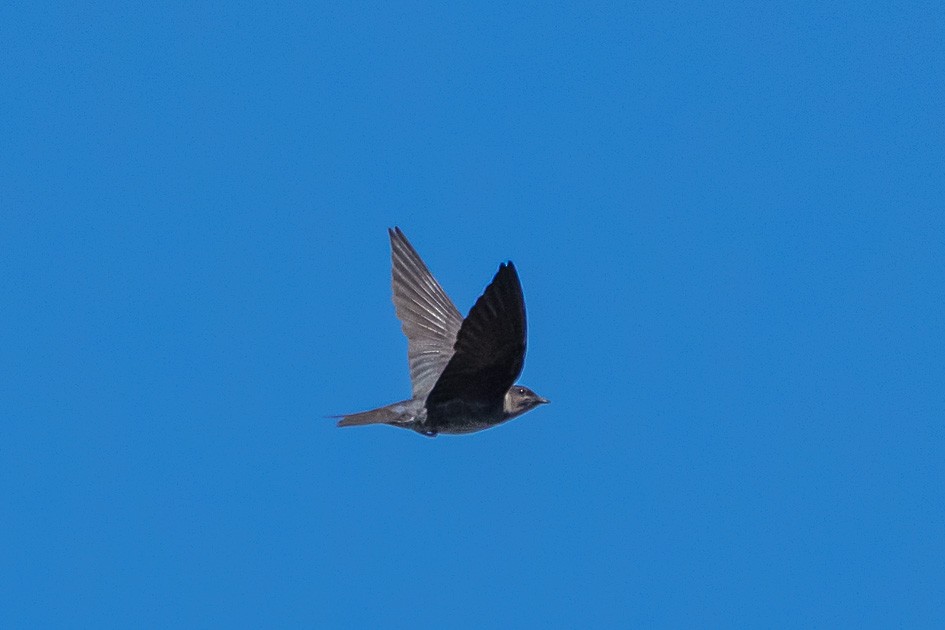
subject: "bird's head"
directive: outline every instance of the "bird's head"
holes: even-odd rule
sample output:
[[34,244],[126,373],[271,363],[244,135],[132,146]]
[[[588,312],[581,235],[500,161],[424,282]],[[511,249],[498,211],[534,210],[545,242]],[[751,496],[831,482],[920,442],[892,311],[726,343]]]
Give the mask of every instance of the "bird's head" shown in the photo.
[[509,418],[520,415],[540,405],[549,403],[550,401],[538,395],[528,388],[517,384],[511,387],[505,395],[504,404],[504,410]]

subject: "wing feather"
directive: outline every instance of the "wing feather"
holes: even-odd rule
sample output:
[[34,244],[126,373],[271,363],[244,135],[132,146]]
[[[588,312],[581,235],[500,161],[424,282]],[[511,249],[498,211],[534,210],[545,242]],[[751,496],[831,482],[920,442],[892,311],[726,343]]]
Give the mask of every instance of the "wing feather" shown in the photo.
[[392,255],[392,280],[393,300],[396,312],[408,341],[408,358],[414,399],[428,395],[453,354],[453,348],[463,320],[460,313],[399,228],[389,230]]
[[510,262],[501,266],[492,281],[477,301],[462,324],[457,335],[454,353],[428,396],[428,407],[457,398],[489,405],[501,404],[505,394],[522,372],[526,347],[526,315],[521,285],[514,265]]

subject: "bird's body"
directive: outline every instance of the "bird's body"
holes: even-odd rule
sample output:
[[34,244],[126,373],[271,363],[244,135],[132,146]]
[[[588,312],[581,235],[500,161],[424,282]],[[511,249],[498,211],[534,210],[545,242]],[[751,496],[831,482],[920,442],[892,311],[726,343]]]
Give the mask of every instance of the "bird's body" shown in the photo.
[[523,368],[526,343],[526,328],[524,302],[518,276],[512,263],[502,264],[493,280],[464,320],[398,227],[389,231],[391,241],[393,301],[407,339],[413,395],[410,399],[369,411],[343,416],[338,426],[384,424],[411,429],[428,436],[469,433],[492,427],[548,402],[524,386],[513,384]]

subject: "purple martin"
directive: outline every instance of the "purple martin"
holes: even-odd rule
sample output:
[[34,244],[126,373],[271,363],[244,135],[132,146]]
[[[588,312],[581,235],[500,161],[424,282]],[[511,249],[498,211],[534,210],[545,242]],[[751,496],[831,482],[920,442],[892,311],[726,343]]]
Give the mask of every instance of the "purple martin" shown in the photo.
[[490,428],[549,402],[526,387],[515,383],[523,368],[526,345],[526,315],[521,285],[514,265],[510,262],[501,264],[497,273],[464,319],[399,228],[389,229],[391,245],[393,302],[408,342],[408,357],[412,387],[412,398],[369,411],[343,416],[338,427],[381,424],[410,429],[429,437],[439,434],[464,434]]

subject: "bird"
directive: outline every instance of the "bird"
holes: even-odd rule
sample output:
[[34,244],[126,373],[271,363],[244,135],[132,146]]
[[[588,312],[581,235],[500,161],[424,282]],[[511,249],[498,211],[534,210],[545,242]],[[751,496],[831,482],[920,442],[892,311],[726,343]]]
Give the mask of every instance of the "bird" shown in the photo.
[[411,398],[375,409],[336,417],[340,427],[383,424],[412,430],[427,437],[435,437],[439,434],[467,434],[494,427],[550,401],[528,388],[515,382],[522,372],[526,348],[526,314],[521,284],[514,264],[510,261],[501,264],[492,280],[464,319],[399,227],[389,228],[392,263],[392,299],[408,343],[408,359],[412,391]]

